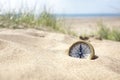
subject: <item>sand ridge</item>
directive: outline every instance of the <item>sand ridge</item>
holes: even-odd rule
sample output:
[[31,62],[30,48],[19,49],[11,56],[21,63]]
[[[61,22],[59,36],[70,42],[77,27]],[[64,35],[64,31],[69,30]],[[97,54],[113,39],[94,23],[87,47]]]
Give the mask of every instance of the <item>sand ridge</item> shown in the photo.
[[19,29],[14,30],[8,29],[2,30],[1,28],[0,33],[0,80],[119,80],[120,78],[120,67],[119,69],[120,63],[120,42],[117,42],[105,40],[101,41],[92,39],[90,43],[94,46],[96,55],[98,56],[98,58],[94,60],[90,60],[80,59],[70,57],[66,54],[66,50],[75,42],[79,40],[73,37],[66,35],[58,33],[56,33],[41,31],[33,29]]

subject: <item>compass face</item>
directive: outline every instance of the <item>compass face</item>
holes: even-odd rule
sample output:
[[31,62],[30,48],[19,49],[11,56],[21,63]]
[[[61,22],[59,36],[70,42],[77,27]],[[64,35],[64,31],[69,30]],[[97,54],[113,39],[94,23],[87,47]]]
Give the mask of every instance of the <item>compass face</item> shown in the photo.
[[82,58],[86,58],[90,55],[91,51],[89,45],[85,43],[79,43],[81,42],[73,44],[71,48],[70,49],[69,54],[71,57]]

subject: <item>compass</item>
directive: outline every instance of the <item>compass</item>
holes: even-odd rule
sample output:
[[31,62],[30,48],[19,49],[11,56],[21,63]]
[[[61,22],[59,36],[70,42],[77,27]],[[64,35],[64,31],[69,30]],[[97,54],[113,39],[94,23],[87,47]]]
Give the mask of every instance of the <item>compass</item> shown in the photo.
[[93,59],[95,55],[94,49],[92,45],[90,43],[83,41],[79,41],[75,43],[70,47],[69,52],[69,56],[77,58],[86,58]]

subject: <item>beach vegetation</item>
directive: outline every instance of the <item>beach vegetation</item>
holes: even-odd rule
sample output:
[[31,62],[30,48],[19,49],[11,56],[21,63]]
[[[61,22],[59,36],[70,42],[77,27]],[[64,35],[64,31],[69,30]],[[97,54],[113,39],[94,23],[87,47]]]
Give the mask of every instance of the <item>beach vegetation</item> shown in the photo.
[[9,11],[5,13],[0,14],[0,28],[6,28],[15,29],[19,29],[32,28],[42,30],[53,31],[62,33],[71,35],[76,36],[76,33],[75,33],[69,29],[66,28],[63,23],[64,23],[62,19],[61,21],[61,19],[56,17],[52,12],[45,7],[44,7],[43,11],[40,13],[36,15],[34,12],[34,10],[22,11],[22,9],[19,10],[19,12],[12,11],[12,12]]
[[114,28],[111,29],[104,24],[103,23],[99,23],[98,25],[99,27],[98,34],[101,38],[110,40],[119,41],[120,41],[120,29],[115,28],[113,29]]

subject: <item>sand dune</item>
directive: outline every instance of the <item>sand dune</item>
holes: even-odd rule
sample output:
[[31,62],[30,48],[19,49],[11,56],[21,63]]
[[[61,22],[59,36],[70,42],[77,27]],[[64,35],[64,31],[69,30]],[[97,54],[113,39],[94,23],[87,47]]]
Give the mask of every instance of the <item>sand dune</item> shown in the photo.
[[102,41],[92,39],[90,40],[92,45],[94,46],[96,54],[98,58],[94,60],[89,60],[73,58],[68,56],[66,52],[66,51],[74,42],[80,40],[70,36],[62,34],[57,33],[53,33],[35,30],[34,29],[18,30],[2,29],[4,30],[0,30],[0,80],[120,80],[120,42],[116,42],[104,40]]

